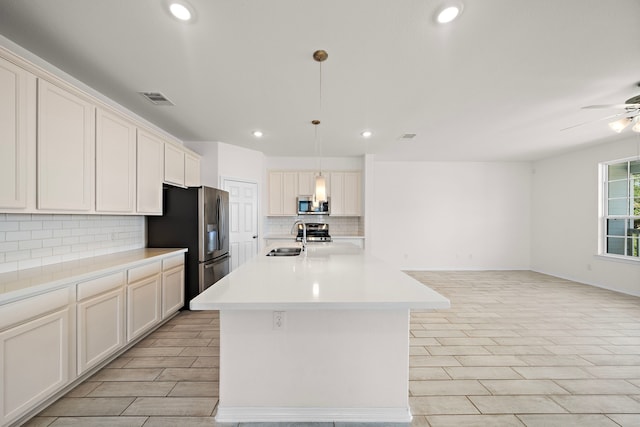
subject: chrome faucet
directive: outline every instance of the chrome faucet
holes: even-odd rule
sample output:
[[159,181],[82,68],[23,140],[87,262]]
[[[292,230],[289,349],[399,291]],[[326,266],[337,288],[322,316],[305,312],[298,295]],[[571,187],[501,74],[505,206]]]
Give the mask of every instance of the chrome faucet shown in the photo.
[[307,235],[307,225],[302,220],[299,220],[295,221],[292,227],[291,234],[293,234],[295,229],[297,235],[297,228],[296,226],[300,224],[302,225],[303,232],[302,241],[302,250],[306,255]]

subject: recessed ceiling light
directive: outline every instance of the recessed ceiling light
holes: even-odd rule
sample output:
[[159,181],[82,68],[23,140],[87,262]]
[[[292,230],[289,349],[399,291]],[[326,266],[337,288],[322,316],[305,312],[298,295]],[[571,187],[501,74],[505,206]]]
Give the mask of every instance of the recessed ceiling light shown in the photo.
[[254,132],[252,133],[254,137],[259,138],[263,136],[263,132],[259,130],[254,130],[256,131],[252,131]]
[[460,15],[462,11],[462,4],[447,4],[440,8],[436,16],[436,21],[441,24],[449,23],[456,19]]
[[180,20],[185,21],[189,21],[192,17],[192,13],[190,9],[183,3],[174,2],[169,5],[169,9],[173,16]]
[[366,131],[361,132],[361,136],[364,138],[370,138],[372,135],[372,131],[368,130],[364,130]]

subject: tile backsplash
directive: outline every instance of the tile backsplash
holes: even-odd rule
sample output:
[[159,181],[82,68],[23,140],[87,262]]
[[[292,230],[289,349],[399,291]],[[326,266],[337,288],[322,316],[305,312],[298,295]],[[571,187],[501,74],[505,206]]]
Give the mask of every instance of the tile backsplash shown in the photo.
[[0,214],[0,273],[13,271],[84,258],[146,247],[145,216],[81,215],[37,214]]
[[295,217],[266,217],[265,222],[265,236],[272,235],[282,235],[290,234],[293,223],[297,220],[302,220],[306,222],[329,223],[329,234],[333,236],[359,236],[364,235],[364,231],[363,222],[361,217],[313,216],[304,215]]

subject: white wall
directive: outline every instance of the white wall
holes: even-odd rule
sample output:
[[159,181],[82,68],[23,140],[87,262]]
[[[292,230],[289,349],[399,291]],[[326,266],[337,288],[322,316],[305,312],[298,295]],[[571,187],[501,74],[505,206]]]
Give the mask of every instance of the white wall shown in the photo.
[[373,183],[373,194],[371,228],[367,233],[371,235],[372,254],[402,269],[447,270],[528,269],[530,262],[530,197],[531,167],[529,163],[412,162],[373,162]]
[[618,141],[584,149],[560,156],[535,162],[532,189],[532,259],[531,266],[533,270],[564,278],[640,296],[640,262],[622,262],[598,256],[599,199],[598,163],[640,155],[640,137],[632,135]]
[[265,178],[265,158],[264,153],[257,151],[224,143],[218,143],[218,173],[221,178],[232,178],[240,180],[246,180],[258,183],[259,191],[263,193]]
[[257,182],[260,190],[262,189],[265,181],[265,157],[263,153],[258,151],[236,146],[221,142],[185,142],[184,145],[202,156],[201,159],[201,180],[203,185],[220,188],[222,183],[222,178],[230,178],[242,181]]

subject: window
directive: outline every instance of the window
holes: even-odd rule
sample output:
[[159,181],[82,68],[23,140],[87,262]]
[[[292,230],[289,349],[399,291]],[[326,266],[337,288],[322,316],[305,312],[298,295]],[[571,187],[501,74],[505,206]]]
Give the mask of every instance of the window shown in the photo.
[[604,196],[603,205],[603,254],[640,260],[640,159],[619,161],[603,164],[603,173],[604,179],[603,192]]

